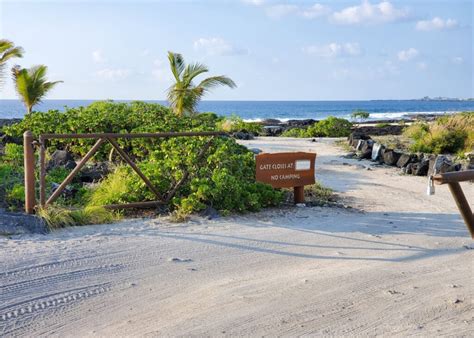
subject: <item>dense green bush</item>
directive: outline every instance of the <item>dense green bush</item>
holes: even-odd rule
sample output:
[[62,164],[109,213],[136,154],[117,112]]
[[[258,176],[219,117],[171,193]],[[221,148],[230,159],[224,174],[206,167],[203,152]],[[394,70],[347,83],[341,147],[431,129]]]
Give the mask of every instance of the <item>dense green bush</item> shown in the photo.
[[[281,192],[273,189],[269,186],[255,182],[254,176],[255,164],[253,154],[230,138],[216,138],[210,147],[206,155],[200,161],[197,156],[197,149],[202,149],[204,140],[196,139],[186,139],[186,146],[184,150],[176,147],[177,139],[172,139],[162,144],[162,152],[167,155],[152,153],[149,160],[138,163],[140,168],[163,195],[184,176],[184,170],[188,170],[190,174],[189,180],[179,188],[170,206],[171,209],[177,209],[181,216],[201,210],[209,206],[226,213],[232,211],[255,211],[267,206],[278,205],[282,200],[283,196]],[[110,175],[90,194],[89,204],[93,206],[151,200],[157,199],[139,177],[128,167],[120,166]],[[182,156],[187,149],[189,156]]]
[[438,154],[447,153],[456,153],[461,156],[466,152],[472,152],[474,149],[474,112],[467,112],[459,114],[444,116],[431,123],[421,122],[415,123],[405,129],[404,135],[413,141],[410,147],[412,151]]
[[[46,133],[126,133],[149,132],[192,131],[216,130],[216,124],[219,119],[217,115],[209,113],[183,117],[178,117],[174,114],[168,108],[158,104],[141,102],[123,103],[117,103],[110,101],[97,101],[86,107],[69,108],[64,111],[35,112],[24,117],[21,122],[8,127],[3,128],[4,133],[13,137],[21,137],[25,130],[30,130],[35,135]],[[72,139],[70,140],[49,140],[48,145],[48,150],[63,149],[71,151],[79,156],[83,156],[95,142],[95,140],[81,139]],[[122,140],[118,142],[123,146],[136,150],[136,156],[144,156],[149,148],[159,145],[160,140]],[[107,145],[96,154],[96,159],[106,159],[111,147]]]
[[288,137],[347,137],[351,131],[352,123],[345,119],[331,116],[314,124],[305,129],[296,128],[290,129],[284,132],[281,136]]

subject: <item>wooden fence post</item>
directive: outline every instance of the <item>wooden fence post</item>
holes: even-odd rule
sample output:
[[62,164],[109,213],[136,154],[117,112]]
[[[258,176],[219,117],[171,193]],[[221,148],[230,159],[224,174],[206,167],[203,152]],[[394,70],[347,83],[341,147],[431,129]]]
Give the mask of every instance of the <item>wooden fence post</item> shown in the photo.
[[24,169],[25,191],[25,212],[28,214],[33,214],[36,205],[35,188],[35,163],[33,141],[33,135],[31,131],[26,131],[23,135],[24,159]]

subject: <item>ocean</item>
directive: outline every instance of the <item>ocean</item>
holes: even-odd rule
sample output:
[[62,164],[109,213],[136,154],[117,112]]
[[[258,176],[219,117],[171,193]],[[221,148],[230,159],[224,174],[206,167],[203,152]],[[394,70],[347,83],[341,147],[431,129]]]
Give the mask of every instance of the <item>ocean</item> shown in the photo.
[[[440,114],[464,111],[474,111],[474,101],[448,100],[373,100],[369,101],[202,101],[197,109],[202,112],[213,112],[219,115],[228,116],[235,114],[248,121],[254,121],[273,118],[282,120],[295,119],[322,119],[329,116],[349,118],[352,112],[356,110],[362,110],[371,114],[369,120],[400,119],[410,114]],[[46,100],[35,107],[35,111],[47,111],[51,109],[63,110],[67,107],[87,106],[95,100]],[[0,118],[19,118],[23,117],[25,110],[21,102],[17,100],[0,100]],[[165,101],[145,101],[158,103],[167,105]],[[131,102],[122,100],[116,100],[116,102]]]

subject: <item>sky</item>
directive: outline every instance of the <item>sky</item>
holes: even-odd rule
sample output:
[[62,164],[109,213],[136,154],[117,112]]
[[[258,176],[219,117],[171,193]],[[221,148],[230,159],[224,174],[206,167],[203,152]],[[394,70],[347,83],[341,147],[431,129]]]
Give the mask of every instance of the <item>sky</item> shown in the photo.
[[[0,1],[0,38],[10,40],[25,50],[25,56],[10,63],[8,69],[16,63],[26,68],[36,64],[48,65],[48,79],[64,81],[48,95],[48,99],[134,99],[163,100],[173,79],[167,63],[167,51],[180,52],[187,62],[203,62],[210,68],[210,75],[227,75],[237,83],[237,89],[218,88],[205,98],[209,100],[352,100],[420,98],[426,96],[473,97],[473,1],[433,1],[421,0],[399,1],[362,0],[346,1],[272,1],[268,0],[134,1],[129,0],[63,1]],[[9,99],[17,98],[9,77],[0,94],[0,98]]]

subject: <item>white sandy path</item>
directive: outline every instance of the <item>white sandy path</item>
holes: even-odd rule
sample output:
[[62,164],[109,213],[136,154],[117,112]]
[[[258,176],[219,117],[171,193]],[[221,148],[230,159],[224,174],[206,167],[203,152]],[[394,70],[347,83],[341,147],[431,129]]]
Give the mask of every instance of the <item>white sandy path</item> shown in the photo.
[[[317,176],[321,181],[339,191],[343,198],[361,211],[332,208],[289,208],[214,220],[195,219],[185,224],[170,224],[166,219],[125,221],[118,224],[66,229],[46,236],[20,236],[12,239],[0,238],[0,335],[119,336],[140,335],[349,335],[431,336],[438,335],[472,336],[474,332],[474,254],[473,245],[446,186],[438,187],[436,196],[425,197],[426,178],[402,176],[393,168],[373,167],[371,171],[365,169],[371,163],[339,158],[343,152],[327,140],[314,143],[304,140],[266,138],[244,143],[269,151],[304,150],[317,151]],[[463,184],[469,201],[474,201],[473,184]]]

